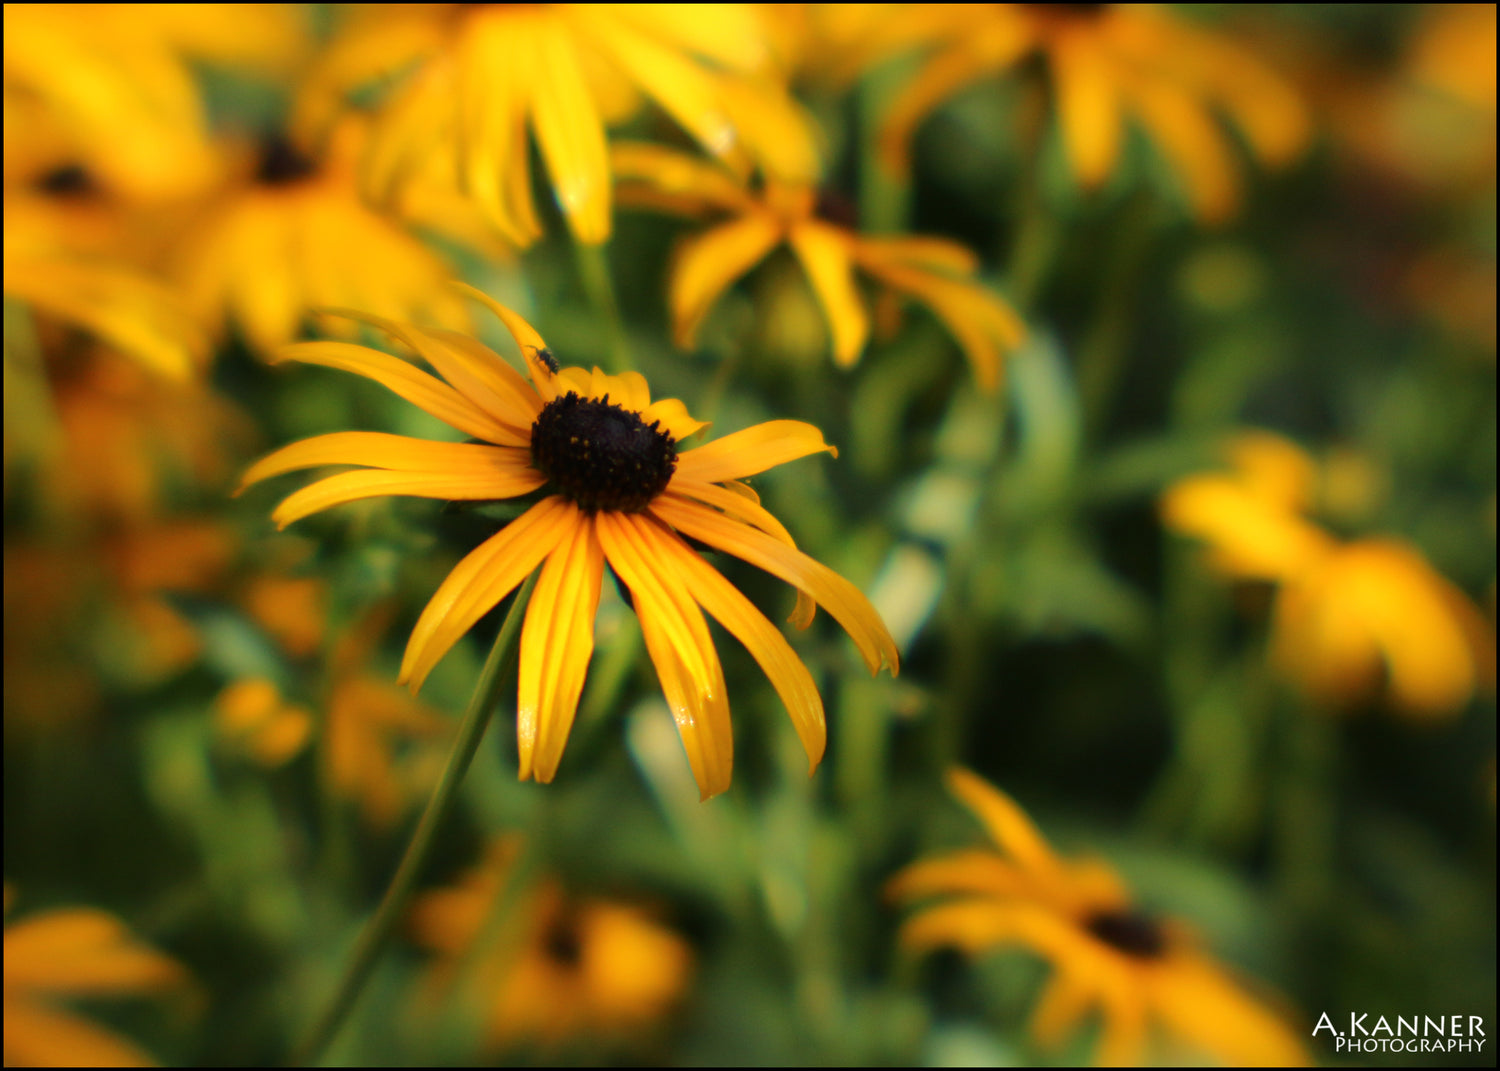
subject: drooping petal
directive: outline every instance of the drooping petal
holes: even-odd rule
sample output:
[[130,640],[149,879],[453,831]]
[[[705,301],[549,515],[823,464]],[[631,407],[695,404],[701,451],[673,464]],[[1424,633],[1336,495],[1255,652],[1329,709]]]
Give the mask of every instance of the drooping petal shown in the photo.
[[979,259],[972,251],[955,242],[940,237],[904,236],[861,236],[858,243],[859,249],[858,259],[861,263],[876,262],[882,263],[889,262],[958,275],[971,275],[979,269]]
[[5,982],[8,991],[13,988],[36,993],[103,996],[160,989],[182,982],[186,976],[182,968],[174,961],[136,940],[117,918],[97,909],[62,908],[38,912],[7,928],[5,935]]
[[442,656],[485,614],[515,589],[572,530],[577,521],[577,512],[560,496],[551,496],[536,505],[466,556],[452,571],[426,606],[410,637],[398,680],[416,691]]
[[157,1066],[157,1061],[134,1043],[79,1016],[37,1001],[7,995],[4,1010],[4,1052],[7,1066],[142,1067]]
[[638,515],[602,512],[596,516],[600,541],[611,567],[632,592],[645,641],[672,710],[703,800],[727,789],[732,772],[733,742],[723,671],[700,609],[658,548],[652,521]]
[[675,343],[681,349],[692,349],[701,322],[726,288],[765,257],[783,238],[783,225],[770,215],[758,212],[718,226],[683,242],[676,252],[669,288],[669,304],[672,311]]
[[744,478],[797,459],[825,451],[837,456],[837,449],[824,441],[821,431],[811,424],[792,420],[775,420],[758,424],[681,453],[676,475],[703,483],[716,483]]
[[1170,1033],[1228,1066],[1261,1067],[1306,1066],[1311,1062],[1306,1048],[1287,1025],[1266,1006],[1246,992],[1218,967],[1200,958],[1183,955],[1174,960],[1171,969],[1152,973],[1148,998],[1153,1010]]
[[553,780],[571,729],[594,646],[594,622],[600,595],[604,558],[595,531],[594,521],[570,505],[576,516],[571,522],[574,531],[548,557],[535,587],[521,636],[517,717],[519,777],[547,783]]
[[[907,82],[895,98],[880,128],[878,140],[880,162],[894,175],[907,175],[910,170],[910,155],[912,138],[918,126],[932,110],[963,87],[1003,68],[1006,64],[985,51],[960,45],[943,52],[925,64],[918,74]],[[1014,56],[1019,56],[1029,42],[1026,37],[1017,37]]]
[[461,282],[454,282],[455,288],[485,305],[499,318],[515,341],[530,372],[532,380],[544,402],[550,402],[559,393],[553,383],[554,369],[547,364],[542,356],[551,357],[550,351],[542,337],[523,317],[476,288]]
[[895,673],[900,666],[895,644],[876,610],[854,585],[817,561],[762,532],[700,504],[664,495],[655,500],[650,508],[655,515],[683,533],[740,558],[780,578],[807,593],[830,612],[854,641],[872,674],[885,664]]
[[265,479],[296,470],[327,465],[354,465],[405,472],[446,472],[458,475],[520,475],[522,470],[529,467],[529,454],[524,450],[480,444],[439,442],[377,432],[339,432],[318,436],[286,446],[259,460],[246,471],[241,480],[239,490]]
[[1140,79],[1131,88],[1131,98],[1138,114],[1181,180],[1194,214],[1200,222],[1211,225],[1225,222],[1236,212],[1239,202],[1239,185],[1229,145],[1205,107],[1183,90],[1158,80]]
[[[679,476],[672,481],[667,493],[681,495],[719,508],[729,515],[756,527],[794,549],[796,544],[789,532],[771,513],[760,506],[758,497],[753,490],[742,484],[725,486],[684,479]],[[806,592],[796,589],[796,606],[788,619],[799,629],[808,629],[815,617],[816,603]]]
[[563,19],[555,15],[538,24],[533,61],[534,80],[530,88],[530,111],[538,145],[550,173],[557,201],[577,239],[586,245],[599,245],[609,238],[611,226],[611,180],[603,125],[581,67],[569,27]]
[[838,228],[811,221],[796,224],[790,229],[789,240],[804,268],[829,325],[835,362],[843,368],[853,364],[863,351],[869,332],[869,318],[854,278],[851,257],[851,237]]
[[1063,30],[1056,35],[1049,52],[1058,100],[1059,120],[1070,164],[1082,185],[1089,189],[1101,186],[1113,170],[1118,158],[1122,139],[1121,91],[1112,74],[1113,66],[1098,34],[1086,25]]
[[1035,1042],[1045,1048],[1055,1048],[1071,1036],[1078,1023],[1096,1001],[1096,994],[1088,987],[1078,984],[1067,971],[1057,971],[1049,981],[1035,1004],[1030,1023],[1030,1033]]
[[448,385],[399,358],[363,346],[340,342],[301,342],[275,349],[271,357],[273,363],[288,360],[334,368],[364,376],[379,383],[431,415],[468,435],[495,443],[517,445],[515,429],[507,427]]
[[885,893],[888,898],[903,901],[912,901],[945,894],[968,894],[1010,898],[1025,894],[1030,889],[1026,876],[1015,867],[987,849],[968,849],[920,860],[906,867],[887,883]]
[[272,513],[272,520],[281,528],[312,514],[342,504],[367,498],[400,495],[449,500],[484,501],[505,499],[528,493],[544,484],[547,478],[532,468],[518,466],[509,471],[458,473],[442,470],[431,472],[412,472],[365,469],[340,474],[320,480],[288,496]]
[[684,215],[703,215],[715,210],[739,214],[749,209],[755,202],[741,185],[720,165],[672,148],[639,142],[624,142],[611,145],[611,163],[621,202],[662,209]]
[[1051,881],[1057,880],[1063,872],[1062,864],[1035,826],[1015,802],[985,781],[962,767],[951,767],[945,775],[948,787],[979,819],[995,844],[1029,874]]
[[728,581],[664,525],[655,531],[657,547],[663,559],[682,576],[692,597],[746,647],[769,678],[785,706],[809,758],[809,775],[816,769],[826,747],[826,725],[822,703],[813,678],[781,633]]

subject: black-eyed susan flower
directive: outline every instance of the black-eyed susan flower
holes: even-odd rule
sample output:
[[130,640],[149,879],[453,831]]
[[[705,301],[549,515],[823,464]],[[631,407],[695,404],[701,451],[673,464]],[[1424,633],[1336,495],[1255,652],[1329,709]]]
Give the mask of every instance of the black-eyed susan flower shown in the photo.
[[1037,1043],[1050,1048],[1069,1038],[1095,1008],[1102,1022],[1096,1061],[1108,1065],[1139,1065],[1152,1051],[1189,1060],[1209,1057],[1234,1066],[1297,1066],[1309,1062],[1304,1048],[1279,1015],[1208,955],[1182,924],[1150,915],[1135,905],[1122,881],[1102,859],[1058,857],[1016,802],[970,772],[956,767],[948,775],[949,788],[979,818],[997,849],[969,849],[920,861],[900,872],[887,887],[890,895],[904,903],[944,896],[945,900],[917,910],[901,929],[901,943],[919,951],[948,945],[975,956],[1003,946],[1026,948],[1048,962],[1053,973],[1032,1015],[1030,1030]]
[[462,333],[411,326],[356,314],[411,348],[444,378],[438,379],[393,356],[344,342],[308,342],[285,347],[277,357],[345,369],[373,379],[479,442],[432,442],[379,433],[339,432],[288,446],[251,466],[245,485],[287,472],[326,465],[361,466],[310,485],[283,501],[272,517],[281,526],[340,503],[393,494],[453,500],[499,500],[547,488],[548,494],[462,560],[428,604],[410,638],[399,678],[417,690],[437,662],[469,628],[541,566],[520,639],[518,730],[521,778],[552,781],[573,721],[593,647],[593,625],[605,564],[631,592],[645,639],[704,798],[728,788],[733,742],[723,673],[703,615],[704,609],[747,646],[781,695],[813,766],[822,758],[826,732],[822,704],[810,675],[779,631],[685,541],[690,537],[745,560],[792,584],[800,592],[793,620],[804,628],[821,602],[849,633],[871,671],[899,665],[894,644],[875,610],[855,586],[798,550],[787,532],[741,480],[800,457],[833,450],[815,427],[795,421],[767,422],[693,449],[682,443],[704,428],[677,399],[652,400],[643,376],[558,367],[539,334],[516,313],[471,290],[499,316],[520,347],[531,376],[530,384],[495,353]]
[[304,51],[308,40],[299,4],[140,5],[25,4],[7,6],[4,15],[4,86],[9,127],[12,103],[45,113],[83,165],[129,195],[147,199],[195,192],[212,173],[214,164],[205,111],[190,62],[199,61],[273,73],[284,70]]
[[455,885],[423,894],[413,906],[409,924],[416,943],[437,955],[423,983],[430,998],[448,1001],[455,981],[466,976],[484,1023],[485,1047],[492,1050],[523,1043],[558,1045],[622,1044],[651,1030],[683,996],[692,972],[693,955],[686,941],[640,906],[598,897],[572,897],[553,879],[544,879],[507,903],[506,933],[488,949],[481,946],[487,920],[506,891],[519,845],[515,838],[494,841],[481,864],[463,875]]
[[909,165],[910,142],[917,126],[938,104],[974,81],[1016,68],[1026,57],[1039,56],[1046,65],[1068,163],[1081,185],[1092,190],[1106,182],[1119,160],[1128,118],[1137,121],[1164,155],[1183,186],[1195,216],[1209,224],[1232,216],[1240,199],[1234,152],[1214,117],[1220,110],[1232,119],[1258,161],[1271,168],[1291,162],[1308,140],[1309,121],[1297,92],[1247,49],[1218,33],[1194,26],[1162,5],[997,4],[993,5],[913,5],[894,12],[860,42],[867,64],[916,46],[932,49],[915,75],[894,99],[880,131],[883,158],[891,169],[904,173]]
[[1463,593],[1433,569],[1418,549],[1392,537],[1339,541],[1304,514],[1313,506],[1319,480],[1318,466],[1295,444],[1266,432],[1250,432],[1230,443],[1228,472],[1194,474],[1175,483],[1162,498],[1162,515],[1168,527],[1206,542],[1215,569],[1235,580],[1269,581],[1277,585],[1272,638],[1272,662],[1314,696],[1335,710],[1369,698],[1383,689],[1394,708],[1418,718],[1456,714],[1478,689],[1493,686],[1495,671],[1494,640],[1489,624]]
[[[188,976],[179,964],[136,939],[116,917],[95,908],[64,908],[35,913],[6,925],[4,933],[4,1058],[6,1066],[150,1067],[157,1062],[136,1044],[74,1012],[67,1005],[70,1000],[103,998],[118,999],[160,994],[181,987]],[[11,896],[7,887],[6,906],[8,914]]]
[[[752,78],[766,66],[768,56],[758,18],[746,5],[543,5],[422,5],[372,10],[352,19],[336,37],[302,99],[302,129],[318,129],[353,90],[387,75],[402,75],[377,114],[365,174],[375,198],[385,200],[434,157],[452,158],[457,181],[513,245],[524,247],[539,238],[543,228],[532,196],[528,128],[534,135],[561,210],[580,242],[603,243],[611,229],[611,182],[604,123],[628,113],[641,95],[651,98],[706,150],[748,166],[750,162],[720,77],[727,72]],[[786,100],[769,80],[754,83],[767,94],[773,113],[784,114]]]
[[870,335],[870,316],[856,279],[856,269],[887,291],[916,301],[930,309],[960,344],[982,386],[992,390],[999,381],[1003,353],[1017,346],[1025,333],[1021,321],[1009,306],[974,279],[978,259],[962,246],[940,238],[910,236],[867,236],[820,214],[817,194],[811,186],[768,181],[760,192],[752,192],[718,167],[669,148],[634,144],[617,146],[613,153],[621,203],[660,210],[693,218],[730,217],[682,243],[678,250],[668,291],[677,345],[691,348],[701,323],[722,292],[780,245],[789,245],[803,267],[827,319],[835,362],[846,367],[859,359]]
[[[452,273],[445,260],[393,219],[368,206],[361,197],[355,172],[364,140],[364,128],[353,122],[341,125],[316,159],[280,136],[269,137],[243,161],[222,192],[187,229],[172,270],[190,307],[207,324],[235,323],[252,346],[263,353],[295,338],[316,307],[353,306],[398,319],[421,319],[460,329],[468,324],[466,309],[446,284]],[[336,321],[338,331],[349,325]]]

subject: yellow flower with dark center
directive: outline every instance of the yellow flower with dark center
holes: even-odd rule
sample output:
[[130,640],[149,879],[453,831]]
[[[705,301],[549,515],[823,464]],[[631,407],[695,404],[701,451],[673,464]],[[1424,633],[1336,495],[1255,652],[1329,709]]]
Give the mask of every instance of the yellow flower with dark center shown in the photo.
[[1003,354],[1021,343],[1025,326],[1006,304],[974,279],[978,259],[962,246],[943,239],[913,236],[869,237],[820,214],[817,194],[811,187],[768,181],[758,194],[747,189],[718,167],[671,149],[641,144],[617,146],[613,153],[621,203],[696,218],[731,216],[679,246],[672,274],[669,297],[677,345],[690,348],[707,313],[726,288],[781,244],[789,245],[803,267],[829,323],[835,362],[846,367],[858,360],[870,335],[870,317],[855,278],[855,268],[890,292],[913,299],[929,308],[959,343],[984,389],[998,385]]
[[1235,213],[1240,197],[1233,150],[1213,117],[1220,110],[1234,120],[1253,154],[1268,168],[1287,164],[1301,153],[1309,137],[1309,121],[1297,92],[1251,53],[1222,34],[1190,25],[1163,6],[1136,4],[1104,5],[1001,4],[995,5],[912,5],[895,12],[862,41],[865,66],[916,46],[929,46],[933,52],[893,102],[880,132],[883,157],[890,168],[905,173],[915,127],[940,103],[974,81],[1016,68],[1026,57],[1039,56],[1045,61],[1069,165],[1082,186],[1095,189],[1106,181],[1119,161],[1127,118],[1138,121],[1178,175],[1195,215],[1204,223],[1219,223]]
[[[6,1066],[154,1066],[156,1061],[132,1042],[66,1009],[68,999],[122,998],[158,994],[182,986],[187,976],[179,964],[135,939],[117,918],[97,909],[62,908],[32,914],[4,928],[4,1061]],[[7,912],[11,894],[6,888]]]
[[213,172],[205,113],[190,60],[274,72],[284,70],[306,49],[307,37],[300,5],[264,4],[96,4],[7,4],[4,15],[4,81],[8,126],[13,98],[46,114],[82,163],[112,186],[140,198],[168,197],[195,191]]
[[[382,76],[406,72],[377,116],[365,175],[377,200],[391,198],[411,173],[435,157],[452,157],[458,183],[484,210],[509,241],[524,248],[541,236],[542,227],[532,195],[527,128],[533,133],[561,209],[578,240],[592,245],[607,240],[611,227],[611,185],[604,122],[630,110],[637,93],[650,97],[705,149],[746,166],[750,164],[721,75],[753,76],[768,64],[760,21],[745,5],[542,5],[417,5],[369,11],[338,34],[302,99],[302,129],[315,129],[341,106],[344,95]],[[786,115],[784,93],[768,81],[758,82],[772,116]]]
[[363,468],[323,479],[286,498],[272,515],[280,526],[340,503],[393,494],[452,500],[499,500],[550,487],[549,494],[459,562],[427,606],[410,639],[399,678],[415,690],[458,639],[540,565],[541,572],[521,631],[518,712],[520,776],[546,782],[554,777],[582,691],[605,563],[632,593],[636,614],[704,798],[723,791],[731,780],[732,738],[723,672],[701,609],[741,640],[763,668],[788,709],[813,768],[821,760],[826,733],[822,703],[809,673],[780,632],[741,594],[689,547],[686,536],[746,560],[795,586],[800,591],[793,621],[805,628],[821,602],[850,634],[871,671],[899,665],[894,644],[875,610],[853,585],[802,552],[742,479],[797,458],[832,450],[815,427],[791,420],[763,423],[690,450],[680,444],[704,428],[677,399],[652,400],[643,376],[558,367],[539,334],[517,314],[470,289],[499,316],[517,342],[531,374],[530,384],[495,353],[463,334],[349,313],[407,344],[447,381],[438,379],[395,357],[343,342],[310,342],[284,347],[277,358],[336,367],[370,377],[480,443],[432,442],[379,433],[337,432],[288,446],[251,466],[244,484],[315,466],[355,465]]
[[486,932],[486,921],[505,891],[519,842],[510,839],[494,842],[482,864],[464,875],[456,885],[424,894],[413,907],[410,924],[417,943],[439,954],[425,982],[430,997],[449,1004],[453,982],[467,973],[485,1021],[487,1049],[529,1042],[582,1045],[628,1042],[660,1021],[685,992],[692,968],[692,952],[686,941],[638,906],[597,897],[571,898],[554,880],[544,880],[515,898],[505,920],[505,931],[490,949],[476,948]]
[[888,885],[888,894],[904,902],[947,896],[945,901],[919,909],[902,927],[901,943],[918,951],[951,945],[975,956],[1005,946],[1026,948],[1049,962],[1054,972],[1033,1013],[1030,1028],[1036,1043],[1052,1048],[1067,1039],[1094,1007],[1103,1021],[1096,1059],[1105,1065],[1138,1065],[1148,1057],[1154,1037],[1173,1060],[1212,1057],[1230,1065],[1261,1066],[1303,1065],[1309,1060],[1303,1047],[1278,1014],[1251,994],[1203,950],[1182,925],[1139,910],[1115,872],[1098,859],[1058,857],[1015,802],[970,772],[955,767],[948,775],[949,788],[983,823],[996,848],[964,850],[914,863]]
[[1196,474],[1178,481],[1162,497],[1162,516],[1169,527],[1207,542],[1215,569],[1233,579],[1277,583],[1271,655],[1275,664],[1312,694],[1338,710],[1384,690],[1395,708],[1417,717],[1435,717],[1457,713],[1477,690],[1492,688],[1495,676],[1494,636],[1489,624],[1463,593],[1434,570],[1417,549],[1393,538],[1366,538],[1343,543],[1304,515],[1314,503],[1320,472],[1309,457],[1293,443],[1266,432],[1241,434],[1229,447],[1229,472]]
[[339,127],[320,160],[306,155],[284,137],[267,137],[255,159],[206,210],[176,253],[173,271],[189,304],[207,324],[234,321],[253,347],[264,353],[296,337],[304,321],[319,307],[354,306],[399,319],[430,319],[449,327],[467,327],[467,311],[446,284],[452,273],[445,261],[397,222],[363,203],[354,170],[365,139],[361,127],[351,123]]

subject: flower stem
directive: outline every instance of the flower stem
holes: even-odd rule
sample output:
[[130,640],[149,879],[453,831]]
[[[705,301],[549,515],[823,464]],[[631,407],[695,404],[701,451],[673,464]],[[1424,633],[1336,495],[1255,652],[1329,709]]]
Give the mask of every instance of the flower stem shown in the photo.
[[612,367],[609,371],[617,373],[633,370],[634,366],[615,294],[604,247],[575,241],[574,246],[581,281],[588,299],[604,322],[608,337]]
[[334,997],[293,1051],[288,1066],[308,1066],[316,1063],[337,1034],[363,989],[381,952],[403,914],[438,829],[450,811],[462,781],[488,725],[501,686],[516,662],[520,625],[538,574],[533,573],[517,594],[486,661],[443,770],[393,878],[375,912],[360,935]]

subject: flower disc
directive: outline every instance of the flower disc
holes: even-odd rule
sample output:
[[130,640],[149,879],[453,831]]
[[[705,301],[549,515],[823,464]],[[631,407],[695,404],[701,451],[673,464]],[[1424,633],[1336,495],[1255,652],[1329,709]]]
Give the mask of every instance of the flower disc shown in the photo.
[[659,420],[647,426],[637,413],[610,403],[607,395],[601,399],[586,399],[571,391],[547,404],[532,426],[532,464],[555,484],[562,493],[587,512],[607,511],[640,512],[668,486],[678,459],[673,437],[661,429]]

